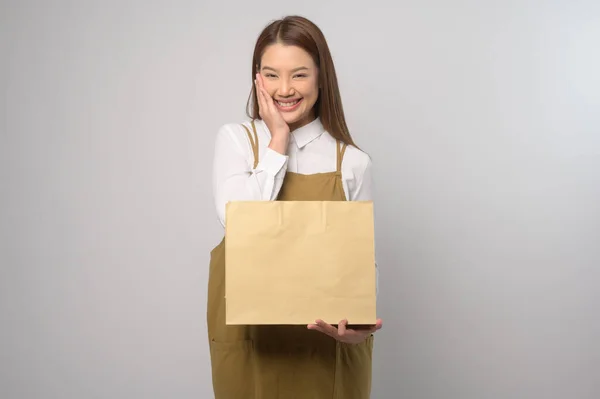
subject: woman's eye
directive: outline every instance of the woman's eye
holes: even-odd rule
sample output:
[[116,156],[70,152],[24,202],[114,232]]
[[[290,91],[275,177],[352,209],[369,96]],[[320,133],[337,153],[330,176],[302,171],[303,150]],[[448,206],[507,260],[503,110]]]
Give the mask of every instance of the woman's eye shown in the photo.
[[264,76],[269,77],[275,77],[275,75],[273,74],[268,73]]
[[299,74],[297,75],[296,76],[296,77],[303,78],[307,77],[307,75],[303,74]]

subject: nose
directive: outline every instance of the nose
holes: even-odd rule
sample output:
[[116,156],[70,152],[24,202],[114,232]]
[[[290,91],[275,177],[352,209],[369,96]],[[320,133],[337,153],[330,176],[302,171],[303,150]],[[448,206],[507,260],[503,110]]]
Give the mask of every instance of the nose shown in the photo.
[[286,79],[280,79],[280,84],[278,90],[280,96],[285,97],[289,96],[293,94],[293,88],[289,81]]

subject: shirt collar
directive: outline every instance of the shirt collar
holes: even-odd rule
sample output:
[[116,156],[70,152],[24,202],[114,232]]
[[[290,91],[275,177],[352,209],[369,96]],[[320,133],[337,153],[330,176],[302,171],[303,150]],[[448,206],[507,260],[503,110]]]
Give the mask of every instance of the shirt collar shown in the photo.
[[302,148],[314,140],[321,136],[325,132],[319,116],[316,119],[306,125],[299,128],[293,131],[292,134],[294,141],[298,147],[298,148]]

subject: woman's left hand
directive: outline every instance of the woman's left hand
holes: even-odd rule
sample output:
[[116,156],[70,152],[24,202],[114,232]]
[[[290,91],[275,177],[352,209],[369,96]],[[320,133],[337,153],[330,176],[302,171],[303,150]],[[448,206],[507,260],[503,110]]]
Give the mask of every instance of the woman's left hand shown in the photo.
[[382,328],[382,320],[379,318],[374,326],[368,326],[367,328],[353,329],[348,328],[348,320],[341,320],[337,328],[321,320],[316,320],[316,324],[308,324],[308,329],[319,331],[330,336],[340,342],[352,344],[357,344],[363,342],[368,336]]

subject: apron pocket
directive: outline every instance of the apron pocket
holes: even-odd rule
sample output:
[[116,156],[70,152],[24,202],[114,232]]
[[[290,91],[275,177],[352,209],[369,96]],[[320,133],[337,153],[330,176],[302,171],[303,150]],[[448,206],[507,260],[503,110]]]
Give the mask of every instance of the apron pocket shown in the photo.
[[210,341],[210,352],[212,367],[212,374],[213,388],[215,395],[215,399],[255,399],[255,374],[253,341],[249,340],[244,340],[228,342],[218,341]]

